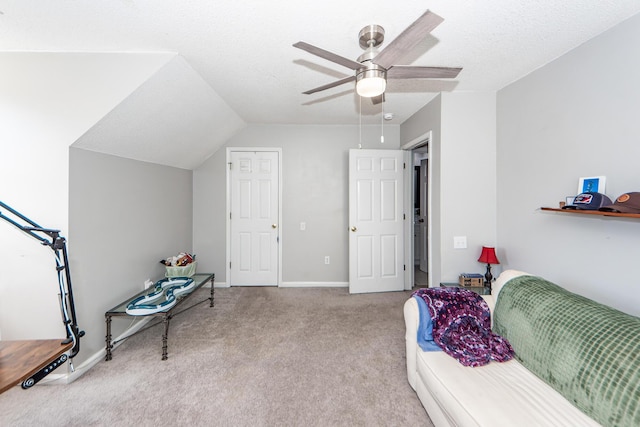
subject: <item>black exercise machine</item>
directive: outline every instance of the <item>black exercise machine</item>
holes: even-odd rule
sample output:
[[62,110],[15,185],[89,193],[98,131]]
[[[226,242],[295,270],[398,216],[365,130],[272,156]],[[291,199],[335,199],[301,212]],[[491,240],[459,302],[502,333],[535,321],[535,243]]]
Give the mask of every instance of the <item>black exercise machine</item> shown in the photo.
[[86,333],[79,329],[77,324],[68,257],[65,238],[60,235],[60,230],[44,228],[1,201],[0,207],[6,210],[12,217],[6,215],[0,210],[0,218],[11,224],[37,240],[43,245],[48,246],[53,250],[56,262],[56,270],[58,279],[61,314],[67,337],[62,344],[73,343],[69,355],[65,354],[60,355],[56,360],[44,367],[27,379],[22,382],[22,388],[26,389],[31,387],[62,364],[69,358],[74,358],[80,350],[80,338]]

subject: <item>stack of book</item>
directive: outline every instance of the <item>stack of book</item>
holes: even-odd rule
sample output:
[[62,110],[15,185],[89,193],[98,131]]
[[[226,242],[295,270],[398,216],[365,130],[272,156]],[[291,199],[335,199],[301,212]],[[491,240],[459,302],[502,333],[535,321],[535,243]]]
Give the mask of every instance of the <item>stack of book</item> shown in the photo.
[[459,277],[459,285],[465,287],[480,287],[484,286],[484,275],[477,273],[462,273]]

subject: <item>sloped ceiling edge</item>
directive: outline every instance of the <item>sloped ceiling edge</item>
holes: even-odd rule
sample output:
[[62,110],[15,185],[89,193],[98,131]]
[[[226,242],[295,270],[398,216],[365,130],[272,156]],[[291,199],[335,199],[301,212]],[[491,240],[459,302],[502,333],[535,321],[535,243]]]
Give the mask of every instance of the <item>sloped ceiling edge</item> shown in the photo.
[[176,56],[124,100],[74,143],[74,147],[131,159],[186,169],[194,169],[219,148],[234,134],[245,127],[245,123],[181,56]]

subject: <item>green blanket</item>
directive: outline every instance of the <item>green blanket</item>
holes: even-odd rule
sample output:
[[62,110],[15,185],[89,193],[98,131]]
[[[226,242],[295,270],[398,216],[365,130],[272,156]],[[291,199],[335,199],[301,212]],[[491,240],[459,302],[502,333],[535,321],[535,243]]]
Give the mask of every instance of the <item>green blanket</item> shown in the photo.
[[640,426],[640,318],[632,316],[567,291],[541,278],[532,276],[523,276],[510,280],[500,291],[494,314],[494,332],[508,339],[514,349],[517,359],[526,367],[560,393],[582,411],[598,422],[606,426]]

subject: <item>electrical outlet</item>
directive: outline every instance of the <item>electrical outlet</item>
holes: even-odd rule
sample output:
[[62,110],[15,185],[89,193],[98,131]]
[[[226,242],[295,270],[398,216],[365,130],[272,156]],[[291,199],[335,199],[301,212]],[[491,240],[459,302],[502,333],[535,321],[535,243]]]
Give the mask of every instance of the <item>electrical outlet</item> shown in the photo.
[[329,265],[330,263],[330,256],[325,256],[325,265]]
[[454,236],[453,240],[455,241],[453,243],[454,249],[466,249],[467,247],[467,237],[465,236]]

